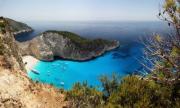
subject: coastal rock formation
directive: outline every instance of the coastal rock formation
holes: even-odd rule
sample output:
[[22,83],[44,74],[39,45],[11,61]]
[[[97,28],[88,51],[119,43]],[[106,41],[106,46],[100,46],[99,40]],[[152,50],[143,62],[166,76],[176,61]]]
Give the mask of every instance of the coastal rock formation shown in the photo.
[[26,32],[30,32],[34,30],[26,24],[21,22],[16,21],[8,18],[5,18],[8,23],[9,23],[10,29],[13,33],[15,35]]
[[21,54],[19,49],[15,41],[14,36],[9,27],[10,27],[7,20],[1,17],[0,20],[0,107],[3,108],[61,108],[65,106],[67,106],[65,101],[64,100],[64,95],[57,89],[49,85],[39,84],[40,83],[35,83],[28,79],[24,67]]
[[23,43],[18,43],[21,49],[22,49],[22,53],[25,55],[31,55],[41,60],[48,60],[46,61],[54,60],[54,57],[59,57],[63,59],[77,60],[80,61],[88,60],[101,55],[107,51],[117,48],[119,46],[119,42],[117,41],[109,41],[101,39],[92,40],[81,37],[76,34],[70,32],[62,31],[47,31],[43,33],[31,40]]

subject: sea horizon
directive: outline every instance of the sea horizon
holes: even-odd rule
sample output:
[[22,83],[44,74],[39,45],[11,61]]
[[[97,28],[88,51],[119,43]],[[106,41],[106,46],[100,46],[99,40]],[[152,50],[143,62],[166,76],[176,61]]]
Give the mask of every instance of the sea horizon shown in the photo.
[[[23,38],[22,36],[17,35],[16,38],[19,41],[26,41],[40,34],[45,31],[49,30],[66,31],[72,32],[77,34],[83,37],[93,39],[99,38],[106,39],[115,39],[121,41],[125,39],[126,38],[130,38],[128,39],[132,40],[138,37],[136,36],[142,36],[151,35],[157,34],[166,35],[173,31],[172,27],[169,27],[167,23],[160,21],[134,21],[130,22],[122,21],[109,21],[111,22],[105,21],[107,22],[99,21],[74,21],[48,21],[50,22],[44,21],[33,21],[27,22],[29,21],[25,22],[25,23],[32,27],[34,31],[31,33],[23,33],[27,36],[23,36],[27,38]],[[20,35],[24,35],[22,34],[20,34]]]

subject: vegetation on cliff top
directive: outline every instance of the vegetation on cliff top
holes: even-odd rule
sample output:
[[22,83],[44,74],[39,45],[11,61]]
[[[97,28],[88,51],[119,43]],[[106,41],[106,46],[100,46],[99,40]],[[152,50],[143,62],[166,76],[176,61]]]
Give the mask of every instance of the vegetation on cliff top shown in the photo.
[[44,32],[47,33],[57,33],[65,38],[67,38],[71,40],[71,42],[73,42],[76,46],[82,50],[95,51],[96,51],[97,48],[102,49],[106,46],[113,46],[117,44],[116,42],[112,41],[110,41],[102,39],[97,39],[93,40],[84,38],[74,33],[66,31],[60,31],[51,30]]
[[5,18],[8,23],[9,23],[10,29],[12,32],[19,32],[23,30],[31,30],[33,29],[26,24],[21,22],[20,22],[7,18]]
[[4,34],[3,33],[5,32],[5,28],[6,24],[5,23],[5,19],[4,21],[2,17],[0,17],[0,33]]

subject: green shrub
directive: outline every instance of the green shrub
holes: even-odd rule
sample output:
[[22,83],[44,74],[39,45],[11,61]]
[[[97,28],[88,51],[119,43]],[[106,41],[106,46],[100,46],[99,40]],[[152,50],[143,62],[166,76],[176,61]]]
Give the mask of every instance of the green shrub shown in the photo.
[[[68,91],[66,96],[68,100],[72,102],[72,106],[76,108],[76,107],[83,108],[174,108],[179,107],[180,103],[180,82],[178,81],[172,85],[171,86],[162,84],[150,79],[147,80],[141,79],[139,77],[132,75],[133,76],[128,76],[122,79],[121,83],[118,83],[118,79],[114,78],[101,77],[103,78],[102,84],[103,82],[103,91],[100,91],[93,87],[88,86],[87,83],[79,84],[81,83],[76,83],[72,89],[72,90]],[[105,93],[109,93],[108,95]]]
[[109,103],[116,105],[120,105],[124,107],[128,107],[143,108],[153,108],[157,107],[157,108],[161,107],[166,108],[170,108],[172,105],[171,98],[172,92],[172,88],[167,86],[163,86],[159,84],[152,80],[147,80],[149,81],[144,80],[140,80],[138,77],[134,76],[129,76],[124,78],[119,86],[117,91],[111,94],[111,95],[109,98]]
[[78,83],[77,83],[73,86],[72,90],[68,91],[66,95],[67,100],[71,101],[72,102],[71,107],[78,108],[98,108],[98,106],[101,106],[103,102],[102,95],[102,93],[95,88],[93,87],[88,86],[87,83],[82,83],[84,84]]

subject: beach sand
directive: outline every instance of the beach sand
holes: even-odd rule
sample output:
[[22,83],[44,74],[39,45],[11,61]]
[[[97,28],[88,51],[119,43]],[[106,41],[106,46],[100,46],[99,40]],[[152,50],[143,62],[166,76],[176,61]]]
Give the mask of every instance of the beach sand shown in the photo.
[[36,63],[37,64],[39,60],[35,58],[32,56],[23,56],[23,62],[25,65],[25,69],[28,71],[34,68],[35,65],[36,67]]

